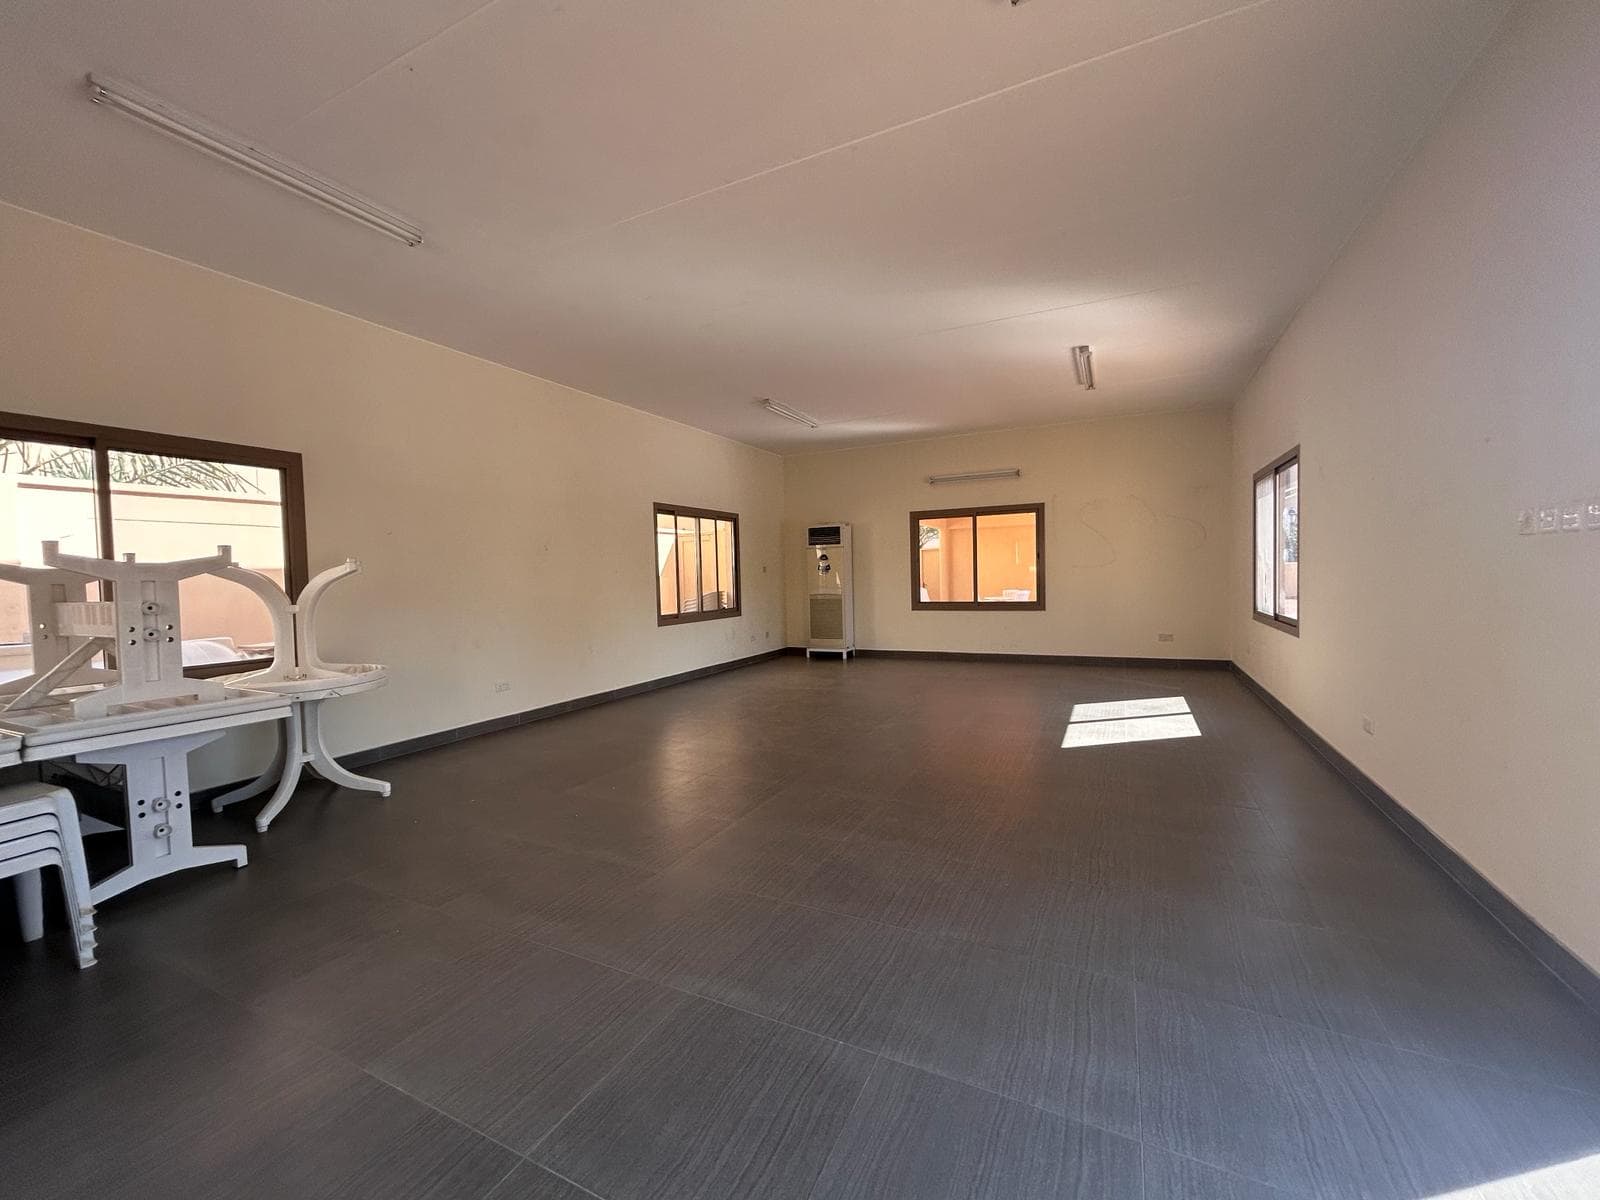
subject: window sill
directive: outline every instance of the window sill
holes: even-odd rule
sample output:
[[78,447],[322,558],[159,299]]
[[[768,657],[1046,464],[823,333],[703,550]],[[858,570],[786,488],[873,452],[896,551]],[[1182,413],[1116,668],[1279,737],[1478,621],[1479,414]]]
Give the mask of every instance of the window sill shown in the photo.
[[1300,637],[1298,621],[1290,621],[1274,616],[1269,616],[1253,610],[1252,616],[1258,622],[1295,637]]
[[1031,601],[937,602],[914,600],[911,607],[915,611],[967,611],[978,612],[1046,611],[1044,600]]
[[664,615],[658,614],[657,621],[658,627],[717,620],[739,617],[742,613],[738,607],[732,609],[671,615]]

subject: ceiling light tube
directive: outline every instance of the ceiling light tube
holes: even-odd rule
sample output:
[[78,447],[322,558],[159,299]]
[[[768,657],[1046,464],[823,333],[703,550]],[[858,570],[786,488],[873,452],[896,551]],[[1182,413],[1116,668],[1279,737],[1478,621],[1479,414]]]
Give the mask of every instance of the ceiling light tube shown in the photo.
[[1008,478],[1020,478],[1022,473],[1020,468],[1005,468],[927,476],[928,484],[933,485]]
[[812,417],[771,399],[763,399],[762,404],[766,410],[796,423],[815,429],[819,427],[819,422]]
[[422,245],[423,235],[419,229],[329,181],[253,147],[236,136],[201,121],[135,89],[89,75],[87,79],[89,98],[95,103],[110,107],[180,142],[318,204],[331,211],[412,246]]
[[1093,350],[1087,345],[1072,346],[1071,353],[1074,372],[1077,384],[1088,390],[1096,390],[1093,362]]

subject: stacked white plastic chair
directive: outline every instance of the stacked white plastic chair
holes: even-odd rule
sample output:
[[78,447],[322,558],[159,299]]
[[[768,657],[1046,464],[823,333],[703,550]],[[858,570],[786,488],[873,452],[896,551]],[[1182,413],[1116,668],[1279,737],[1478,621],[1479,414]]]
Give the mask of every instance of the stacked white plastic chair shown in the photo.
[[95,934],[94,915],[76,807],[71,794],[63,788],[36,783],[0,787],[0,878],[11,878],[16,891],[18,915],[24,941],[35,941],[43,936],[42,869],[53,866],[60,872],[70,928],[80,969],[94,964]]
[[326,700],[376,689],[387,682],[387,668],[378,664],[327,663],[318,655],[316,634],[319,603],[331,585],[360,571],[360,562],[351,559],[312,578],[294,603],[271,577],[237,566],[214,572],[251,590],[265,603],[274,620],[275,650],[272,665],[258,671],[228,677],[224,682],[230,687],[280,695],[294,702],[291,718],[283,724],[283,737],[272,765],[254,781],[212,800],[213,811],[273,791],[255,819],[256,830],[264,833],[291,797],[305,767],[336,786],[390,795],[388,782],[353,774],[334,759],[325,742],[321,708]]

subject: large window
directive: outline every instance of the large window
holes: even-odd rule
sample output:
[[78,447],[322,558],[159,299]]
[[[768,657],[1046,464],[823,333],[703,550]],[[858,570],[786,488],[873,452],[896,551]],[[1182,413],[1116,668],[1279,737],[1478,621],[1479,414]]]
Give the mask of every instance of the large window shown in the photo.
[[[0,413],[0,561],[40,567],[40,542],[55,539],[66,553],[106,559],[132,553],[147,562],[212,556],[219,545],[230,545],[235,563],[271,576],[292,595],[307,581],[301,467],[299,454]],[[185,663],[193,674],[232,673],[266,663],[273,652],[270,614],[250,592],[219,577],[204,575],[180,581]],[[0,583],[0,679],[18,677],[32,669],[26,591],[20,584]]]
[[1254,479],[1254,612],[1257,619],[1293,633],[1298,633],[1299,605],[1300,529],[1298,487],[1299,473],[1299,451],[1297,447],[1256,473]]
[[1044,608],[1044,505],[1029,505],[937,510],[910,514],[912,608],[970,610]]
[[657,616],[659,625],[738,616],[740,612],[738,515],[734,514],[658,503],[655,507]]

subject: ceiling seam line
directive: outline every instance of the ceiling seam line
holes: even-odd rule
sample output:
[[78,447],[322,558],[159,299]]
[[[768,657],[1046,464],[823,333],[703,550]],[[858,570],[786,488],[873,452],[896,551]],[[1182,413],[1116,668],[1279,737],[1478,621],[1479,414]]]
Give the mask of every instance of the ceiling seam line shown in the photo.
[[920,124],[928,122],[1049,80],[1123,55],[1274,3],[1279,0],[1252,0],[1246,3],[1174,29],[1161,32],[922,115],[908,119],[689,195],[548,244],[548,249],[557,249],[757,180]]
[[284,127],[284,131],[291,130],[348,94],[358,89],[379,75],[412,56],[465,23],[474,19],[487,10],[498,5],[502,0],[486,0],[484,2],[395,56],[369,71],[359,79],[318,102],[305,112],[294,118]]
[[1203,281],[1196,280],[1181,283],[1164,285],[1064,304],[1020,312],[969,323],[916,332],[903,337],[855,344],[858,347],[883,344],[887,341],[911,340],[1005,323],[1043,315],[1158,294],[1165,292],[1205,286]]

